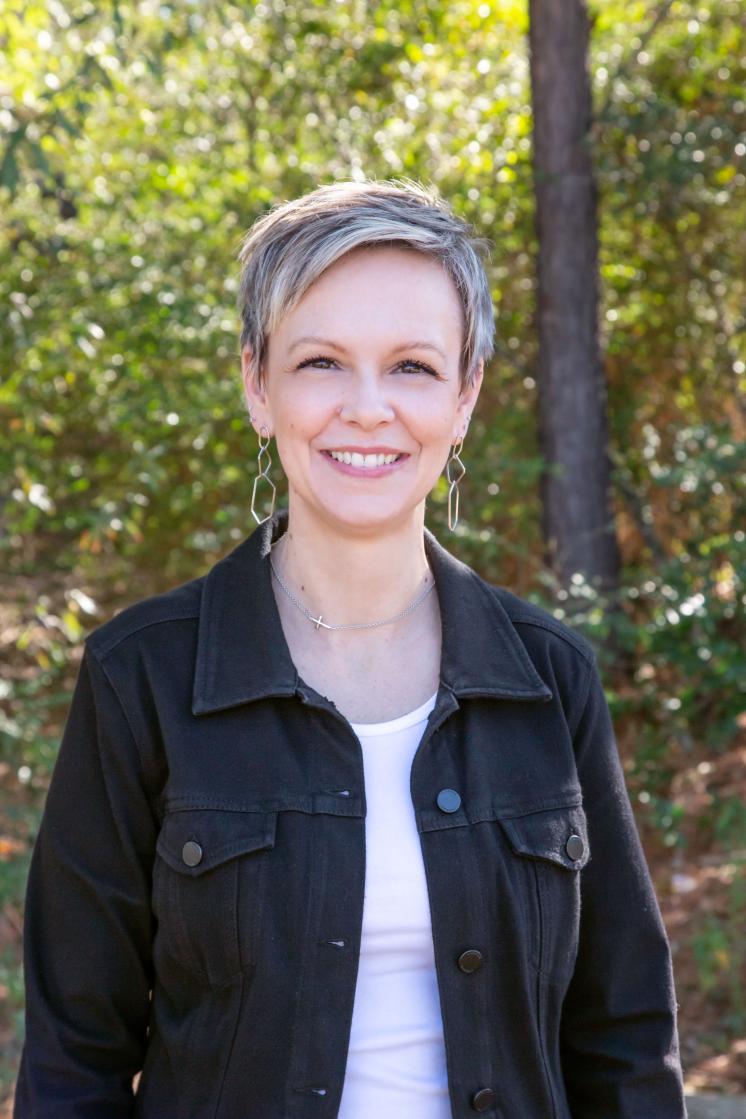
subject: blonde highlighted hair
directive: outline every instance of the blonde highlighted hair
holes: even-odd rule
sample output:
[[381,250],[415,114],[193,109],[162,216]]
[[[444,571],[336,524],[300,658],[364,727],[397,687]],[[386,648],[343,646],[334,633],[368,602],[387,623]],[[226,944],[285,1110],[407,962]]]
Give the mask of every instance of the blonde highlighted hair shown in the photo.
[[465,326],[460,369],[462,389],[471,384],[481,358],[487,364],[494,350],[494,322],[491,295],[482,257],[489,257],[489,241],[473,234],[471,226],[456,215],[434,191],[410,179],[366,181],[345,181],[324,185],[295,200],[278,203],[256,221],[245,236],[239,255],[241,267],[238,301],[242,321],[241,348],[248,345],[252,353],[252,371],[260,384],[263,379],[267,340],[283,316],[290,311],[319,276],[346,252],[365,246],[402,246],[439,260],[455,285],[462,307]]

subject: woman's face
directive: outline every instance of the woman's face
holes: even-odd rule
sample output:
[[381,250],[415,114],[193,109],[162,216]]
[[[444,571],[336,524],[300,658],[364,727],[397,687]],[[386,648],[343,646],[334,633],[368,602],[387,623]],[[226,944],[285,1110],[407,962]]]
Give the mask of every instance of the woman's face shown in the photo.
[[[278,453],[288,480],[291,512],[300,501],[310,514],[347,531],[376,531],[410,519],[434,486],[445,465],[452,444],[464,433],[482,383],[482,366],[471,388],[460,394],[459,367],[463,331],[461,306],[453,282],[439,263],[405,247],[379,247],[354,249],[325,271],[268,339],[264,384],[260,390],[249,373],[250,351],[245,347],[242,356],[245,392],[257,432],[263,423],[275,437]],[[350,463],[338,459],[352,456],[386,455],[387,461],[353,458]]]

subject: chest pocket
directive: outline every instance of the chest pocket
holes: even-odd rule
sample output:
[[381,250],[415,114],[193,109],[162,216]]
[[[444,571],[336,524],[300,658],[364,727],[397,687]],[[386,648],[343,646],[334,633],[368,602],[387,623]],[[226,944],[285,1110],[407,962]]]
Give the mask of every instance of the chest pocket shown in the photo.
[[276,811],[230,811],[198,807],[167,811],[157,842],[153,881],[153,906],[158,922],[155,951],[163,951],[200,982],[216,988],[236,980],[253,966],[263,904],[268,851],[275,846]]
[[581,805],[569,805],[500,820],[513,854],[523,868],[523,895],[525,899],[526,941],[532,963],[545,976],[554,981],[565,981],[570,978],[577,957],[581,910],[580,873],[590,858],[586,816]]

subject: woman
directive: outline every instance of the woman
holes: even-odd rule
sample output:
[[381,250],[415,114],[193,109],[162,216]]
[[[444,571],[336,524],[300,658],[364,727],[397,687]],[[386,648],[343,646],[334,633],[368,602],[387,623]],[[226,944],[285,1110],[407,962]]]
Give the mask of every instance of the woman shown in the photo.
[[[492,350],[493,324],[487,279],[469,228],[419,185],[369,182],[330,185],[269,212],[251,230],[242,250],[242,365],[245,396],[261,447],[251,510],[261,526],[203,577],[131,606],[89,636],[31,867],[26,909],[27,1036],[17,1089],[16,1118],[277,1119],[442,1119],[479,1112],[508,1119],[681,1119],[684,1114],[669,950],[626,794],[607,707],[589,644],[549,614],[484,580],[447,551],[424,526],[426,499],[447,462],[450,524],[456,525],[461,447]],[[288,507],[262,518],[261,485],[272,490],[271,437],[288,480]]]

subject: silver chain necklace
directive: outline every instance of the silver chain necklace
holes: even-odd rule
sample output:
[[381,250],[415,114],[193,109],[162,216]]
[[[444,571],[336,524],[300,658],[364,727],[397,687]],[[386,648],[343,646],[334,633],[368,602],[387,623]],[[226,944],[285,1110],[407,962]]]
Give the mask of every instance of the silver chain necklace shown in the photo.
[[356,628],[371,628],[391,623],[404,617],[416,608],[436,585],[432,581],[421,594],[403,611],[385,620],[372,622],[340,624],[335,625],[324,622],[321,613],[317,618],[295,597],[280,577],[273,564],[271,556],[268,557],[272,571],[280,586],[291,601],[315,626],[317,631],[321,627],[331,630],[340,630]]

